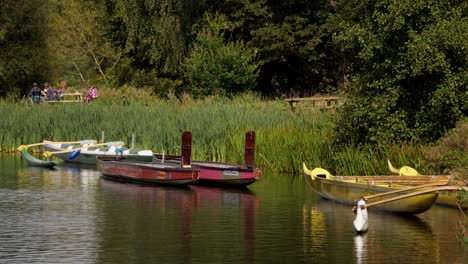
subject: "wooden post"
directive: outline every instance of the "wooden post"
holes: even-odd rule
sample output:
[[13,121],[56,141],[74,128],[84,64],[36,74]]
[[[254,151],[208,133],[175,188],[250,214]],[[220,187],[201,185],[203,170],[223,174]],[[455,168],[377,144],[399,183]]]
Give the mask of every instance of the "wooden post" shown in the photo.
[[255,142],[255,132],[253,131],[249,131],[246,133],[245,150],[244,165],[248,168],[254,168],[255,164],[254,160]]
[[189,131],[184,131],[182,135],[182,155],[181,153],[182,161],[182,166],[185,167],[191,167],[191,158],[192,138],[192,133]]

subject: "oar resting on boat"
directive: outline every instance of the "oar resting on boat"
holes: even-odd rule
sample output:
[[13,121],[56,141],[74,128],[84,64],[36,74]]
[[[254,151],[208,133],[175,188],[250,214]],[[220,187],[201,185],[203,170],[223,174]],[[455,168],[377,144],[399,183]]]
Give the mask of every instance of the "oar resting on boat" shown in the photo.
[[[54,142],[52,143],[59,144],[78,144],[82,145],[91,144],[96,144],[96,140],[82,140],[80,141],[70,141],[58,142]],[[51,143],[50,142],[49,140],[48,142],[44,142],[36,143],[25,145],[20,145],[17,149],[19,150],[17,151],[22,151],[23,149],[27,149],[30,147],[40,146]]]
[[[353,210],[356,214],[356,218],[353,222],[354,229],[359,233],[366,232],[368,228],[368,219],[367,208],[378,205],[395,201],[419,195],[441,191],[468,191],[468,187],[464,186],[458,186],[450,185],[439,183],[434,183],[430,184],[426,184],[422,185],[401,190],[390,191],[388,192],[362,197],[358,199],[357,205],[353,206]],[[410,190],[414,190],[414,192],[407,193],[389,198],[366,204],[367,200],[388,195],[393,195],[400,192],[406,192]]]
[[73,156],[77,156],[80,152],[81,150],[86,149],[102,146],[114,146],[119,145],[117,146],[122,147],[124,143],[120,141],[116,141],[118,142],[110,142],[95,144],[85,145],[81,147],[77,148],[72,148],[59,151],[55,151],[53,152],[49,151],[45,151],[44,154],[47,157],[49,157],[55,154],[68,153],[74,152]]

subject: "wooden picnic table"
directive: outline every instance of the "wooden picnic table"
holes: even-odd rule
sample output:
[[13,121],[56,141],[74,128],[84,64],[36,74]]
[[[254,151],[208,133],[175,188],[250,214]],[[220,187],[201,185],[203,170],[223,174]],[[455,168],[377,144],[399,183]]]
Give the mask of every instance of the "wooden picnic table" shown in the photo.
[[318,97],[291,98],[283,99],[290,104],[291,110],[295,111],[295,104],[299,103],[300,102],[311,102],[313,103],[313,107],[318,107],[322,110],[328,109],[332,109],[338,107],[339,103],[340,97],[334,96],[316,96]]
[[[73,102],[77,103],[81,103],[84,101],[83,98],[83,94],[79,92],[75,92],[71,93],[62,93],[62,99],[60,100],[47,100],[43,102],[50,103],[69,103]],[[74,97],[74,99],[66,99],[66,98]]]

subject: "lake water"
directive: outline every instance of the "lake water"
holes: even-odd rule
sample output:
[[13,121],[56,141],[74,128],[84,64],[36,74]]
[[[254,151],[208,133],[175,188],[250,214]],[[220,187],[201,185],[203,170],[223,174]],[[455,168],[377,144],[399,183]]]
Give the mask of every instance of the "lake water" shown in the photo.
[[369,232],[361,237],[354,234],[352,227],[354,216],[350,207],[321,199],[312,192],[302,176],[278,175],[267,172],[262,180],[250,186],[245,190],[238,190],[193,186],[185,188],[177,188],[146,186],[104,180],[93,166],[72,166],[60,165],[52,170],[26,166],[19,156],[0,155],[0,263],[355,263],[468,263],[468,245],[459,244],[457,237],[461,233],[462,216],[459,210],[435,206],[425,213],[412,217],[405,217],[379,212],[369,212]]

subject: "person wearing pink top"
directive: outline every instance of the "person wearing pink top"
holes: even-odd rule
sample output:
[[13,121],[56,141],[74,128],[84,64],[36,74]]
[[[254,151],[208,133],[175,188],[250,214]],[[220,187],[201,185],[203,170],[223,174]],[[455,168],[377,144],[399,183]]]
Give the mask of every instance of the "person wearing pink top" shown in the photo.
[[90,102],[97,98],[98,97],[97,86],[94,85],[89,88],[88,95],[84,98],[85,102]]

